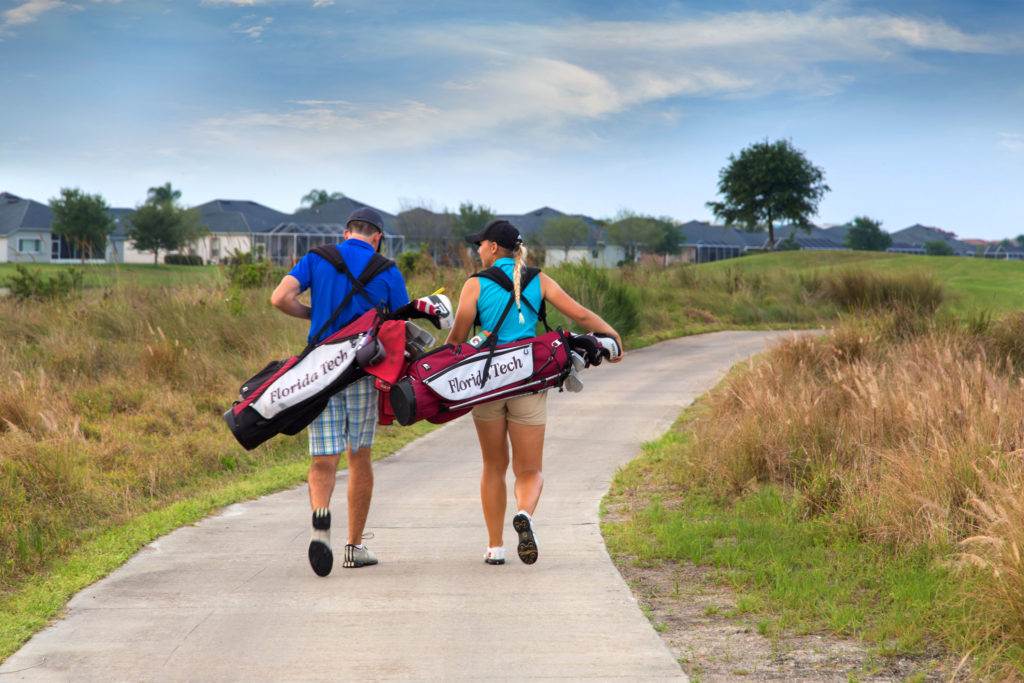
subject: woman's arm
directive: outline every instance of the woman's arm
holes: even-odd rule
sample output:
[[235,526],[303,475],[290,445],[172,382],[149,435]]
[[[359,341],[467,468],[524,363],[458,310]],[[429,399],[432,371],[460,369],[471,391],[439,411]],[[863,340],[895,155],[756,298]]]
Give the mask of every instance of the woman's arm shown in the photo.
[[[544,273],[540,273],[542,294],[544,299],[548,301],[560,312],[581,327],[591,332],[607,334],[613,337],[619,346],[620,350],[624,351],[620,336],[614,329],[597,314],[577,302],[569,295],[552,279]],[[621,353],[618,357],[608,359],[612,362],[618,362],[622,357]]]
[[466,282],[462,288],[452,327],[445,343],[455,344],[462,343],[466,341],[477,314],[477,304],[480,291],[479,278],[471,277]]

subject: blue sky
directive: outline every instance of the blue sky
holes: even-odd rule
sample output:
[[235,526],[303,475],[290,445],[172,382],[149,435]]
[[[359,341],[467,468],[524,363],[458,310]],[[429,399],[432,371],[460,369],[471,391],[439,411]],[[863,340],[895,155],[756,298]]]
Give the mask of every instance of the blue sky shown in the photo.
[[746,146],[764,140],[788,139],[824,172],[831,188],[814,222],[832,225],[865,214],[893,232],[918,222],[952,231],[964,238],[997,239],[1024,233],[1024,11],[1017,2],[986,0],[623,2],[548,0],[497,3],[384,0],[16,0],[0,4],[0,190],[46,202],[66,186],[100,194],[113,206],[130,207],[144,201],[147,188],[170,180],[190,206],[214,199],[250,199],[289,213],[313,187],[336,191],[393,213],[418,205],[438,211],[469,201],[503,213],[520,213],[544,206],[600,218],[626,210],[684,220],[713,218],[704,203],[717,199],[718,172]]

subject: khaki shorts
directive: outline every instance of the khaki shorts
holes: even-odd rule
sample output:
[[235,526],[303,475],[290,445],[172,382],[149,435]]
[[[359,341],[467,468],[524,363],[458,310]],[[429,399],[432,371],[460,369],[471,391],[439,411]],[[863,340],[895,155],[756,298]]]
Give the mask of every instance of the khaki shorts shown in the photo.
[[502,419],[524,425],[546,425],[546,404],[547,390],[538,393],[507,399],[501,399],[475,406],[472,410],[473,417],[478,420],[487,421]]

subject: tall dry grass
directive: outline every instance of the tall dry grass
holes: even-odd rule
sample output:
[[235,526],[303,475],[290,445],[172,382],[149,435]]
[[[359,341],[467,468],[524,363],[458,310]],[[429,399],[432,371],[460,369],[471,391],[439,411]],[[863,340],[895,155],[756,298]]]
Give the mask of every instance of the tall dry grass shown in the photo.
[[191,484],[280,461],[304,452],[297,440],[283,438],[248,453],[235,442],[221,419],[241,381],[272,358],[284,356],[302,347],[305,331],[300,323],[287,320],[267,304],[265,290],[232,294],[206,287],[144,287],[124,285],[109,289],[88,291],[81,297],[50,303],[19,303],[10,299],[0,300],[0,590],[7,589],[25,575],[43,569],[103,527],[175,499]]
[[963,571],[965,621],[960,636],[965,642],[984,643],[1005,658],[991,670],[999,677],[1019,674],[1011,653],[1024,651],[1024,432],[1024,379],[1014,340],[1024,333],[1023,318],[1007,319],[980,333],[961,323],[920,320],[908,327],[905,311],[846,321],[826,336],[790,338],[733,376],[707,400],[707,411],[696,421],[690,462],[679,472],[680,484],[706,486],[725,496],[737,495],[766,483],[781,484],[803,499],[807,514],[820,516],[895,553],[922,546],[931,548]]

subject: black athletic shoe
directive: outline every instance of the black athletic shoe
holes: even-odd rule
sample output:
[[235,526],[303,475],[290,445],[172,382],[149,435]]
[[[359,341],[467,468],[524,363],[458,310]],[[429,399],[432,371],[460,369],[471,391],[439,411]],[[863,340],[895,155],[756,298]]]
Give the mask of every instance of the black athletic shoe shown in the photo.
[[538,557],[538,550],[531,517],[526,512],[519,512],[513,518],[513,526],[518,535],[518,539],[517,552],[522,562],[526,564],[532,564],[536,562]]
[[310,564],[314,572],[319,576],[324,577],[331,573],[333,566],[333,553],[331,548],[328,544],[318,540],[311,540],[309,545],[308,554]]
[[317,575],[323,577],[329,575],[333,567],[333,554],[330,544],[330,512],[324,507],[313,512],[313,529],[308,550],[308,556],[311,567]]

